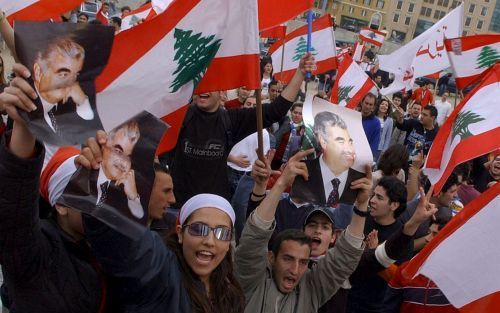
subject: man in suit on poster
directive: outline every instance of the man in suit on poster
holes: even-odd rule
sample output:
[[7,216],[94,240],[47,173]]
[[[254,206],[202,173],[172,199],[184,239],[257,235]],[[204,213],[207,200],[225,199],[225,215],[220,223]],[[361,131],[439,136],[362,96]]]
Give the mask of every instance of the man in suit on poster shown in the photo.
[[315,204],[336,208],[341,204],[352,205],[356,199],[357,191],[350,188],[351,183],[356,180],[366,175],[351,168],[354,163],[356,156],[352,138],[350,136],[345,121],[335,113],[325,111],[317,114],[314,120],[314,130],[317,142],[321,146],[322,152],[318,158],[304,161],[308,167],[309,178],[306,182],[302,176],[297,177],[292,187],[291,196]]

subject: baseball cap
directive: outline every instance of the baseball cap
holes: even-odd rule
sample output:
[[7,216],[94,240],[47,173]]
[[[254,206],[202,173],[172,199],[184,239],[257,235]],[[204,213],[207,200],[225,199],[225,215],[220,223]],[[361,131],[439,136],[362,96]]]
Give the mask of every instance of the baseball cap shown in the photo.
[[333,209],[325,207],[317,206],[315,206],[308,214],[305,220],[304,225],[304,226],[308,224],[309,221],[312,216],[318,214],[322,214],[326,216],[332,224],[334,229],[334,227],[335,225],[333,213]]

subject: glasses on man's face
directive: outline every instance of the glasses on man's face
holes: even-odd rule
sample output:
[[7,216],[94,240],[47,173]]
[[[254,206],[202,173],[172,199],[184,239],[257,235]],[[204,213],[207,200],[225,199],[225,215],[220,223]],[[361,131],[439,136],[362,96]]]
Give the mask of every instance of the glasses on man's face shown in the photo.
[[215,227],[213,228],[204,223],[200,222],[196,222],[191,224],[183,226],[188,229],[189,234],[200,237],[204,237],[208,236],[210,231],[212,231],[216,239],[223,241],[231,241],[232,237],[232,229],[228,227],[222,226]]

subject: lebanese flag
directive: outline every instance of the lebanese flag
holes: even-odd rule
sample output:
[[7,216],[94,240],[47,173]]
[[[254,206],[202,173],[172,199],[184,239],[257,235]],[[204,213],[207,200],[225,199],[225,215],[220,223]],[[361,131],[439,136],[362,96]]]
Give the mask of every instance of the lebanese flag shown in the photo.
[[453,306],[459,309],[460,313],[498,312],[500,305],[500,267],[498,261],[500,257],[500,249],[497,248],[500,231],[498,224],[500,220],[500,183],[496,183],[464,208],[439,232],[423,250],[414,257],[402,272],[405,277],[410,278],[421,274],[433,280]]
[[444,38],[453,38],[461,36],[464,4],[462,3],[427,30],[407,44],[392,53],[388,55],[379,55],[379,69],[396,74],[401,74],[401,78],[406,73],[412,73],[413,78],[412,85],[415,78],[422,77],[442,70],[448,68],[450,64],[448,56],[445,50]]
[[353,109],[357,106],[364,96],[376,86],[374,82],[359,66],[352,58],[349,54],[345,54],[342,61],[339,64],[337,76],[332,92],[330,102]]
[[260,37],[263,38],[274,38],[281,39],[285,38],[286,34],[286,29],[287,29],[286,25],[280,25],[260,32]]
[[[191,0],[173,1],[166,10],[155,18],[140,24],[116,36],[108,65],[96,80],[97,100],[97,109],[105,130],[110,130],[140,112],[145,110],[162,119],[171,126],[164,137],[157,153],[162,153],[175,146],[179,130],[188,104],[194,91],[203,92],[232,89],[243,85],[250,89],[260,88],[258,32],[257,21],[257,0],[213,0],[209,1]],[[206,16],[218,16],[209,20]],[[224,76],[220,73],[232,73]]]
[[457,89],[463,89],[467,86],[475,81],[490,67],[500,60],[500,34],[488,34],[486,35],[477,35],[445,40],[445,45],[456,80]]
[[123,17],[122,22],[121,31],[127,30],[141,22],[150,20],[155,17],[162,12],[169,6],[172,1],[170,0],[154,0],[149,2],[142,6],[132,11],[128,14]]
[[260,32],[266,30],[284,23],[294,18],[307,10],[311,9],[314,4],[314,0],[258,0],[258,8],[259,28]]
[[62,14],[72,10],[79,6],[84,0],[67,0],[63,1],[59,0],[0,0],[0,8],[4,11],[9,22],[12,26],[14,20],[19,20],[42,21],[58,18]]
[[385,34],[384,33],[374,29],[368,28],[362,28],[360,31],[359,36],[360,40],[364,42],[368,42],[373,44],[379,47],[383,44],[385,38]]
[[434,191],[439,192],[453,170],[457,165],[500,148],[500,116],[498,112],[498,99],[500,99],[500,63],[498,63],[487,72],[482,80],[459,104],[440,129],[433,142],[424,166],[424,172],[435,186]]
[[[293,76],[299,64],[300,59],[307,51],[307,41],[308,25],[305,25],[286,35],[284,39],[278,41],[270,47],[269,52],[272,58],[272,63],[274,66],[274,77],[288,83]],[[317,64],[317,70],[314,74],[320,74],[336,68],[336,48],[331,16],[327,14],[313,22],[311,38],[311,52],[314,56]],[[280,68],[282,57],[283,44],[285,42],[285,47],[282,78]]]
[[101,6],[97,13],[96,14],[95,19],[101,22],[103,26],[104,25],[108,25],[109,21],[108,20],[108,16],[102,12],[102,6],[103,8],[102,4]]
[[364,44],[357,42],[356,41],[354,47],[353,60],[356,62],[361,62],[365,51],[365,47]]

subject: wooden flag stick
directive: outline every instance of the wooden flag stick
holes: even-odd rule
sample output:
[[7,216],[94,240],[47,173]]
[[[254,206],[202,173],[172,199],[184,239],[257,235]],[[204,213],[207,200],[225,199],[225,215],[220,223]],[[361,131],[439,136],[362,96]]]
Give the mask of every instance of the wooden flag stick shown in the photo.
[[263,113],[261,97],[261,89],[256,89],[255,91],[256,103],[256,111],[257,131],[257,135],[258,143],[257,154],[259,159],[263,162],[265,162],[264,150],[263,145]]

